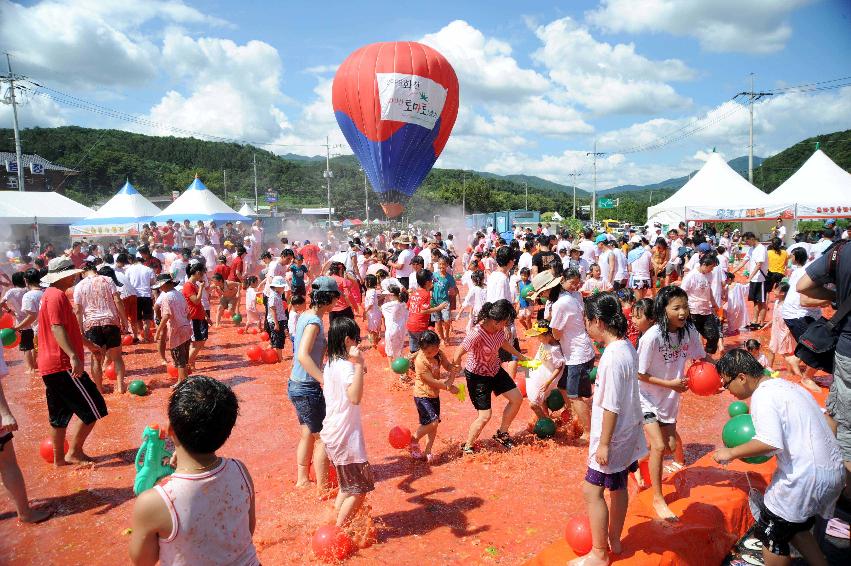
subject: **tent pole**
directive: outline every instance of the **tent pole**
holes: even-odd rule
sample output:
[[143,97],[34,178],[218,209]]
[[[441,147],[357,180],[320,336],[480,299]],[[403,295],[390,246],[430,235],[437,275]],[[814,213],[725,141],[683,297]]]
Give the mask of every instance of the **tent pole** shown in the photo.
[[799,221],[798,214],[798,205],[797,202],[794,206],[793,228],[793,236],[798,233],[798,225]]

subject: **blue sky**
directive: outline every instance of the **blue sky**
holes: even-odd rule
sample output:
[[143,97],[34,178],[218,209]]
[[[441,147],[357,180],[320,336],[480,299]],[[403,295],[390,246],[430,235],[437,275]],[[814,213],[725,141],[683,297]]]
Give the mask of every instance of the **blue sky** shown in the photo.
[[[607,0],[596,2],[431,2],[425,5],[404,5],[397,2],[206,2],[89,0],[16,3],[0,0],[0,49],[12,52],[16,71],[53,90],[31,88],[21,112],[24,125],[112,127],[160,135],[200,134],[261,142],[278,153],[317,154],[326,135],[344,145],[330,106],[330,86],[335,67],[355,48],[382,40],[417,40],[435,47],[451,61],[459,77],[461,105],[455,129],[437,166],[531,174],[566,183],[572,171],[583,173],[578,185],[590,185],[590,163],[585,154],[595,141],[607,155],[598,162],[599,186],[654,182],[694,170],[714,147],[730,159],[747,153],[747,112],[729,99],[746,88],[752,71],[759,91],[851,76],[851,4],[842,0]],[[813,92],[786,91],[755,107],[756,154],[769,155],[813,134],[851,128],[851,87]],[[80,109],[57,91],[141,118],[128,120]],[[0,107],[0,124],[10,125],[9,108]],[[681,140],[670,139],[675,130],[690,133]]]

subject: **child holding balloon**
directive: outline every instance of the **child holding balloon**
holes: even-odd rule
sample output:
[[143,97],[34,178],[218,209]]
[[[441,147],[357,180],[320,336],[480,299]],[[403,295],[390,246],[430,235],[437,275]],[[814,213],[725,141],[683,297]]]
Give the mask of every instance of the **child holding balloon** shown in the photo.
[[787,380],[770,378],[764,374],[763,367],[750,353],[740,348],[726,353],[718,362],[717,369],[722,378],[723,387],[739,399],[751,399],[750,411],[755,434],[749,439],[740,432],[734,446],[717,450],[712,457],[719,463],[725,465],[736,458],[776,455],[776,470],[760,504],[754,534],[763,544],[764,564],[791,564],[790,542],[810,565],[827,563],[811,530],[817,515],[829,520],[844,483],[844,469],[839,445],[814,398],[802,387]]
[[[585,324],[592,339],[603,344],[604,350],[599,363],[592,407],[588,467],[583,488],[591,528],[592,546],[590,553],[569,563],[576,566],[604,565],[609,563],[610,555],[621,553],[621,535],[628,504],[627,482],[629,473],[638,469],[638,460],[647,452],[641,433],[642,412],[638,382],[635,378],[639,365],[637,352],[626,337],[627,321],[617,297],[610,293],[603,293],[592,296],[585,303]],[[610,494],[610,503],[607,507],[604,495],[607,488]]]
[[676,427],[681,395],[687,388],[685,369],[687,361],[706,357],[701,338],[691,321],[687,293],[677,286],[667,286],[660,290],[654,301],[654,316],[657,322],[640,339],[638,349],[639,361],[638,365],[641,405],[644,416],[644,430],[650,449],[649,468],[653,490],[653,507],[659,518],[670,521],[678,520],[665,501],[661,487],[663,458],[666,453],[674,453],[676,462],[680,462],[676,453],[678,445]]

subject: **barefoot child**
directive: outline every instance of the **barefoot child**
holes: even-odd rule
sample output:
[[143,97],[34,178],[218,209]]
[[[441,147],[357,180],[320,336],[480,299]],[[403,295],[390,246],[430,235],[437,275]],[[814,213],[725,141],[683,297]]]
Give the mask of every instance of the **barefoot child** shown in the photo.
[[252,275],[245,278],[242,284],[245,291],[245,298],[247,318],[246,321],[246,330],[253,327],[261,329],[260,318],[258,307],[263,305],[263,296],[259,294],[265,282],[260,283],[258,277]]
[[783,318],[783,307],[789,288],[789,283],[780,283],[777,288],[777,298],[773,306],[768,361],[768,368],[772,367],[775,357],[779,354],[784,360],[791,373],[801,380],[803,386],[818,392],[820,388],[809,378],[804,378],[799,365],[799,360],[794,354],[796,342]]
[[237,398],[228,386],[210,377],[197,375],[185,380],[174,389],[168,404],[168,433],[175,445],[175,472],[159,485],[140,494],[134,506],[130,550],[131,560],[135,566],[191,564],[228,564],[259,565],[252,537],[255,527],[255,498],[253,482],[244,464],[238,460],[219,456],[215,453],[226,442],[235,424],[239,409]]
[[457,315],[456,320],[460,319],[464,311],[469,309],[469,316],[466,328],[467,335],[472,329],[481,307],[487,301],[487,290],[485,286],[485,278],[483,270],[477,270],[470,273],[468,288],[468,292],[463,301],[462,306]]
[[363,317],[367,324],[367,329],[370,345],[374,347],[378,343],[379,339],[378,335],[381,325],[382,316],[379,304],[379,294],[381,290],[376,276],[368,274],[364,279],[366,288],[367,289],[364,298],[364,312]]
[[190,343],[193,336],[193,327],[188,315],[187,302],[183,294],[176,289],[176,283],[170,274],[160,274],[151,286],[153,290],[161,290],[157,301],[160,308],[161,318],[156,330],[155,341],[165,340],[166,347],[170,352],[173,364],[178,372],[178,385],[187,378]]
[[334,466],[339,480],[339,492],[335,502],[336,524],[342,528],[348,524],[363,504],[366,494],[374,489],[373,473],[367,458],[361,419],[360,403],[363,397],[363,384],[364,363],[361,351],[357,346],[360,339],[360,330],[355,321],[347,317],[338,317],[332,321],[328,336],[328,362],[324,369],[323,390],[326,407],[326,415],[323,421],[321,435],[329,459]]
[[294,344],[295,340],[295,333],[297,326],[299,316],[305,311],[307,306],[305,297],[302,295],[293,295],[290,301],[290,309],[288,313],[287,320],[288,333],[289,333],[293,346],[294,354],[295,356],[295,348]]
[[761,352],[761,343],[755,339],[747,339],[744,344],[746,350],[765,368],[770,370],[771,366],[767,357]]
[[750,410],[756,435],[749,441],[734,448],[721,448],[712,455],[718,463],[725,465],[734,459],[775,454],[776,470],[760,504],[754,534],[763,544],[762,554],[766,565],[792,565],[790,543],[799,551],[808,564],[828,564],[811,530],[818,515],[829,520],[844,483],[844,469],[839,445],[814,398],[801,387],[784,379],[772,379],[764,374],[762,365],[746,350],[736,349],[726,353],[719,361],[717,367],[725,388],[738,399],[751,399]]
[[[546,404],[546,397],[549,392],[556,389],[556,383],[563,371],[565,360],[558,340],[553,335],[547,320],[537,322],[537,329],[536,333],[540,344],[533,361],[540,362],[539,366],[531,369],[526,380],[526,391],[530,406],[538,419],[549,416],[549,410]],[[571,411],[568,403],[566,410]]]
[[283,361],[283,354],[288,327],[287,322],[287,313],[286,306],[283,299],[283,294],[288,288],[283,276],[277,275],[272,278],[268,286],[267,297],[267,307],[266,330],[269,335],[270,347],[275,349],[279,361]]
[[[432,449],[440,419],[440,405],[439,390],[446,390],[454,394],[458,394],[459,388],[453,385],[454,373],[443,380],[439,379],[441,368],[457,372],[460,368],[452,365],[440,347],[440,338],[434,331],[426,330],[420,338],[419,349],[413,356],[414,380],[413,391],[414,401],[419,417],[419,427],[412,438],[410,448],[412,456],[416,459],[423,459],[430,463],[432,459]],[[420,451],[418,440],[427,435],[427,441],[424,452]]]
[[203,280],[206,270],[205,265],[200,262],[190,262],[186,272],[188,277],[183,285],[182,291],[187,307],[187,311],[192,327],[192,331],[187,368],[188,373],[193,373],[196,361],[208,338],[208,316],[203,305],[203,295],[205,291],[205,284]]
[[415,273],[418,288],[410,292],[408,303],[409,314],[406,325],[409,336],[409,348],[411,353],[417,352],[420,335],[428,329],[432,313],[440,313],[448,308],[448,298],[439,304],[432,305],[433,274],[430,270],[421,269]]
[[389,285],[385,301],[380,307],[384,321],[385,333],[384,339],[385,343],[385,351],[388,363],[388,369],[392,370],[392,362],[402,354],[407,333],[406,326],[408,311],[406,306],[407,294],[399,285]]
[[638,351],[639,357],[638,373],[642,411],[644,415],[644,429],[650,448],[649,468],[653,489],[653,505],[658,517],[672,521],[678,520],[666,503],[662,491],[662,467],[664,455],[677,450],[676,423],[679,410],[681,393],[687,389],[685,367],[688,360],[702,359],[706,356],[700,336],[689,317],[688,297],[685,291],[675,286],[662,287],[655,299],[654,308],[656,323],[640,338]]
[[[628,504],[627,482],[629,472],[637,470],[639,459],[646,451],[640,428],[642,417],[638,381],[635,377],[638,370],[638,355],[626,336],[627,322],[617,298],[613,294],[603,293],[591,297],[585,304],[586,329],[594,340],[602,343],[605,349],[599,363],[593,400],[588,465],[583,491],[591,524],[592,548],[591,553],[568,564],[593,566],[609,564],[611,554],[621,553],[621,535]],[[610,493],[610,506],[606,505],[604,494],[607,488]]]
[[508,402],[504,409],[500,425],[493,438],[507,449],[513,448],[514,444],[508,431],[522,404],[522,396],[506,370],[501,367],[500,350],[504,350],[522,361],[528,359],[519,352],[508,338],[505,329],[508,324],[512,324],[516,315],[511,303],[504,298],[492,303],[488,302],[483,305],[477,318],[472,332],[467,335],[455,354],[452,364],[458,366],[463,355],[468,354],[464,368],[470,400],[477,411],[477,418],[470,426],[466,441],[462,446],[462,452],[469,455],[474,453],[473,445],[491,416],[491,394],[504,396]]
[[583,284],[580,290],[583,296],[587,296],[611,290],[611,285],[607,280],[603,280],[600,266],[595,263],[590,266],[589,275]]
[[224,275],[215,272],[212,276],[212,286],[217,288],[220,293],[220,300],[216,315],[214,327],[219,327],[221,323],[221,319],[224,311],[229,309],[234,314],[239,314],[239,303],[242,286],[239,282],[226,280]]

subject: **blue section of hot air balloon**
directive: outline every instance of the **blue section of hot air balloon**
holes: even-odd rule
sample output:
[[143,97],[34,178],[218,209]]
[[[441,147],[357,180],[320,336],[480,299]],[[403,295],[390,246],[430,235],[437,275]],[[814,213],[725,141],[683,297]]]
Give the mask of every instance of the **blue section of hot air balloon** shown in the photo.
[[369,140],[355,125],[348,115],[338,110],[335,115],[340,128],[365,171],[373,190],[380,195],[381,202],[406,202],[414,193],[425,178],[437,159],[434,149],[434,142],[440,130],[440,118],[431,130],[415,124],[405,124],[386,140],[379,142]]

